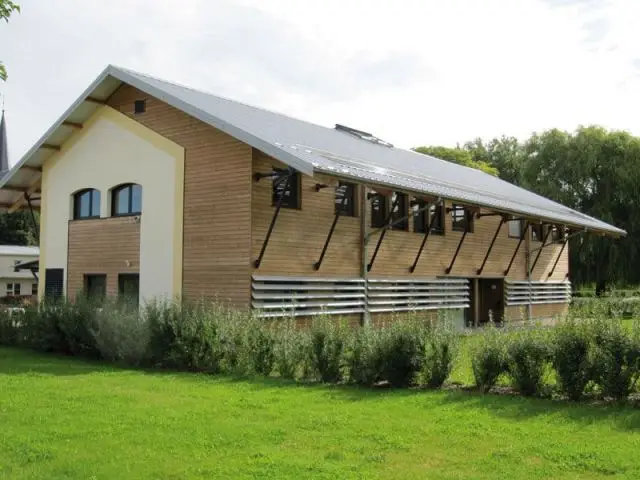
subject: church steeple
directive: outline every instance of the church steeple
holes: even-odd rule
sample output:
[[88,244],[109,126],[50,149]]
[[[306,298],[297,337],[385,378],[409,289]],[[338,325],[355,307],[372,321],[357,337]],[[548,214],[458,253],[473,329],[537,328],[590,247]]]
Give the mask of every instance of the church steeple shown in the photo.
[[5,116],[4,108],[2,108],[2,112],[0,118],[0,179],[9,170],[8,153],[8,149],[7,136]]

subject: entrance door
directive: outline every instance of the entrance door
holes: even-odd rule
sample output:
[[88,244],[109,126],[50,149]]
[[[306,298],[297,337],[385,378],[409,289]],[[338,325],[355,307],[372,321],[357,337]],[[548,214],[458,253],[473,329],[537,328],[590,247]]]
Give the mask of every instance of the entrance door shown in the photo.
[[495,323],[501,323],[504,315],[504,279],[479,279],[480,304],[479,305],[479,323],[482,324],[488,323],[491,317]]

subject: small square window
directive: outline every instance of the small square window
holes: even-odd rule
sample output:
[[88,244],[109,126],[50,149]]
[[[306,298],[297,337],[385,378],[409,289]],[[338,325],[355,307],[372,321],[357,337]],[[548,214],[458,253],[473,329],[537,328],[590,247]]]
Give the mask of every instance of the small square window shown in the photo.
[[543,238],[543,228],[541,224],[531,224],[531,235],[532,241],[538,242],[542,242]]
[[282,199],[280,204],[282,208],[290,208],[295,209],[299,208],[300,192],[300,178],[298,172],[294,172],[274,178],[272,189],[272,204],[276,206],[282,197]]
[[451,211],[452,217],[452,230],[473,233],[473,212],[463,206],[454,204]]
[[552,226],[548,228],[552,228],[551,238],[551,242],[554,243],[561,243],[564,241],[565,235],[564,227],[555,225]]
[[371,198],[371,228],[381,228],[385,226],[387,221],[387,197],[379,193],[374,193]]
[[356,188],[355,184],[340,182],[338,187],[336,188],[335,197],[335,212],[345,216],[356,216],[355,207],[355,196]]
[[146,100],[135,100],[134,103],[134,114],[140,114],[145,113],[146,109]]
[[391,219],[392,229],[397,230],[408,230],[408,197],[406,194],[398,192],[393,192],[391,199],[391,204],[393,209],[391,213]]
[[92,274],[84,276],[84,293],[87,298],[93,300],[101,300],[105,298],[106,294],[106,290],[107,278],[105,274]]
[[522,220],[518,219],[513,219],[508,221],[508,236],[511,238],[521,238],[522,232],[523,227]]

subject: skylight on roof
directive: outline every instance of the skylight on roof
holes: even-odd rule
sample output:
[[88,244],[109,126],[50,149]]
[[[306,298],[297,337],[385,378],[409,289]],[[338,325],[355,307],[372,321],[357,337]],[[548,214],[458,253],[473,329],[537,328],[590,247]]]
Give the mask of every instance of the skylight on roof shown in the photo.
[[341,131],[352,135],[369,142],[392,148],[394,146],[390,143],[376,137],[370,133],[359,130],[339,124],[335,124],[335,130]]

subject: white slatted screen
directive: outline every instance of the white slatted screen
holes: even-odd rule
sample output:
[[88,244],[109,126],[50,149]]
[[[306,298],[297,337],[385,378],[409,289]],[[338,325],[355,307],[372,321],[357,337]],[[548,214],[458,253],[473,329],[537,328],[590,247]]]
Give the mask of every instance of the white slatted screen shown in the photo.
[[571,282],[567,281],[561,282],[548,282],[534,281],[530,282],[524,281],[505,281],[505,303],[509,306],[535,304],[568,303],[571,301]]

